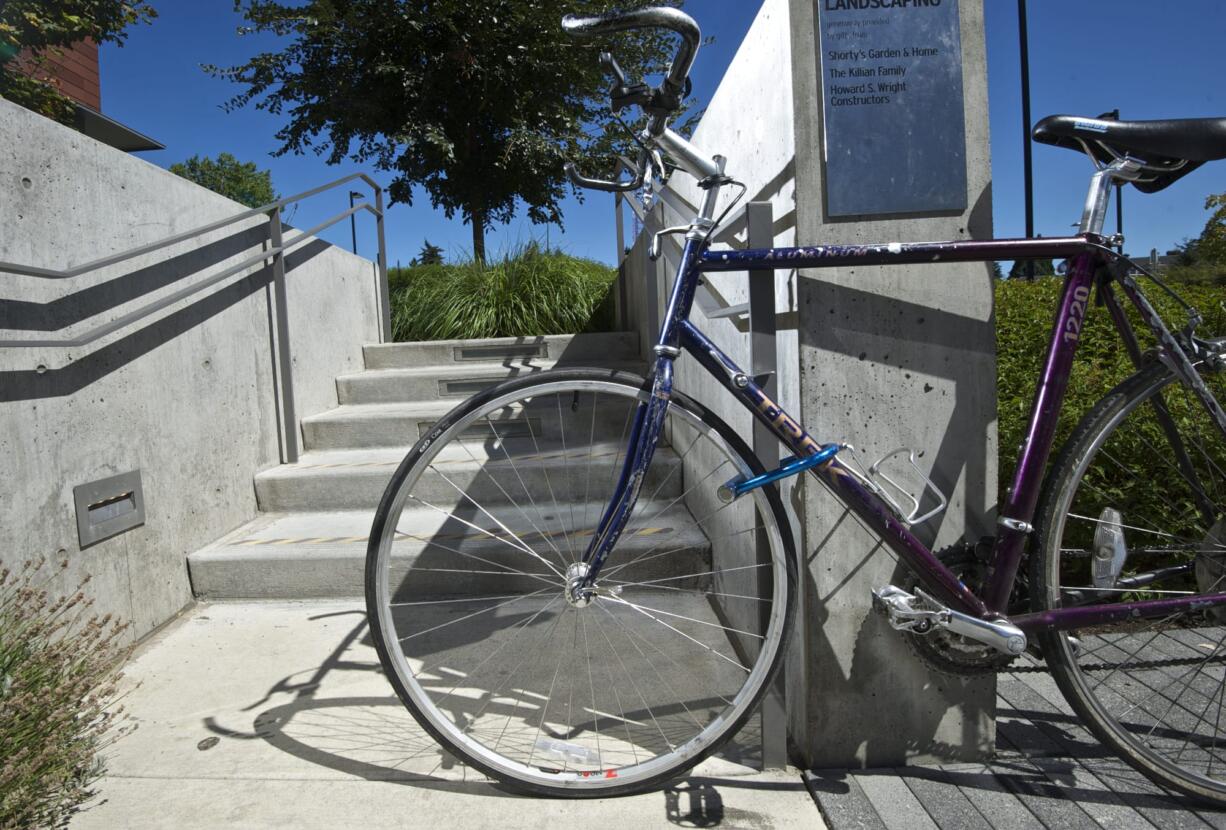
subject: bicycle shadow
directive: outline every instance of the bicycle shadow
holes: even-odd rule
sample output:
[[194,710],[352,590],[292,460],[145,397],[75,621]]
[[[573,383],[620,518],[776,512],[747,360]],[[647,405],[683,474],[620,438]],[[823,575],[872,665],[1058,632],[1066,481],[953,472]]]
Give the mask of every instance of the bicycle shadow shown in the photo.
[[[360,617],[319,665],[305,672],[287,675],[271,685],[262,697],[240,710],[253,713],[250,730],[227,727],[211,714],[201,721],[208,732],[229,739],[265,741],[276,749],[310,763],[367,780],[410,784],[436,790],[474,795],[506,795],[495,782],[455,774],[459,764],[419,727],[394,695],[353,694],[333,697],[319,694],[342,673],[382,674],[372,647],[363,611],[355,610],[311,616],[308,621],[351,615]],[[293,696],[288,702],[268,706],[272,700],[285,695]],[[414,769],[405,766],[416,762]]]
[[[318,766],[370,781],[393,783],[447,793],[500,798],[523,795],[465,765],[440,746],[415,720],[395,695],[373,693],[374,688],[386,687],[363,611],[355,610],[311,616],[308,621],[351,615],[362,618],[346,631],[319,666],[278,679],[259,699],[241,708],[251,715],[250,729],[232,728],[210,714],[201,721],[208,733],[232,740],[262,741],[282,752]],[[738,812],[725,810],[713,786],[744,787],[778,786],[704,775],[680,780],[666,788],[666,813],[684,826],[715,826]],[[751,764],[759,756],[753,729],[747,725],[741,738],[732,740],[718,756],[735,764]],[[465,704],[457,704],[456,717],[464,717]],[[292,699],[271,705],[275,699],[288,695]],[[334,690],[351,690],[349,694],[332,695]],[[370,684],[357,675],[371,676]],[[791,789],[804,789],[798,781]]]

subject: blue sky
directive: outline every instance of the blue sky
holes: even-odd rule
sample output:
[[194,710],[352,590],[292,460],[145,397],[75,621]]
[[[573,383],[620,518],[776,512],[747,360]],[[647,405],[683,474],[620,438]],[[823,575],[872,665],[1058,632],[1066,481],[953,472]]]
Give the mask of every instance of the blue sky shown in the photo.
[[[1219,0],[1186,0],[1161,8],[1139,0],[1029,0],[1033,118],[1054,113],[1093,115],[1119,107],[1123,118],[1226,117],[1226,85],[1222,84],[1223,46],[1226,42],[1226,5]],[[291,195],[360,168],[353,162],[330,168],[316,155],[271,157],[281,119],[250,107],[227,114],[220,107],[239,88],[204,74],[201,63],[236,64],[272,46],[274,41],[235,34],[242,21],[229,0],[152,0],[160,16],[151,26],[134,27],[124,48],[106,45],[101,52],[103,112],[167,145],[167,150],[140,155],[163,168],[196,154],[214,156],[223,151],[271,170],[277,192]],[[985,0],[988,51],[995,231],[997,236],[1021,236],[1024,230],[1021,132],[1016,4],[1010,0]],[[1157,195],[1145,196],[1134,190],[1125,190],[1125,226],[1130,254],[1145,255],[1153,247],[1163,252],[1184,238],[1198,235],[1208,215],[1202,208],[1205,195],[1226,191],[1225,162],[1204,167]],[[565,206],[565,232],[518,219],[486,237],[491,254],[537,237],[579,255],[611,262],[615,254],[612,197],[594,193],[582,204],[570,199]],[[1069,151],[1035,146],[1036,232],[1047,236],[1064,235],[1079,216],[1089,172],[1087,159]],[[695,95],[706,101],[714,91],[761,4],[755,0],[688,0],[685,7],[716,42],[700,51],[694,73]],[[470,247],[471,232],[458,218],[446,220],[423,193],[413,204],[393,207],[387,217],[389,261],[408,263],[427,238],[455,257]],[[341,191],[306,202],[291,221],[304,228],[346,206]],[[359,221],[359,253],[374,255],[372,223]],[[328,239],[349,246],[349,227],[334,228]]]

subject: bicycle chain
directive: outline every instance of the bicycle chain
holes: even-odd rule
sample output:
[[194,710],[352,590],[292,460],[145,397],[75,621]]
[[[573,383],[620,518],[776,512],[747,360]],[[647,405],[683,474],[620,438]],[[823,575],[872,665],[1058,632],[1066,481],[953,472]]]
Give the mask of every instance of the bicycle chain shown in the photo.
[[[1196,665],[1226,664],[1226,654],[1215,657],[1205,658],[1170,658],[1163,660],[1154,660],[1128,664],[1129,668],[1139,668],[1144,669],[1170,667],[1178,667]],[[1008,667],[1001,669],[1001,673],[1023,673],[1050,672],[1049,668],[1045,664],[1041,665],[1018,667]],[[1118,669],[1121,665],[1106,663],[1078,664],[1079,669],[1083,671],[1105,671]]]
[[[1011,665],[1019,658],[998,653],[986,646],[970,646],[966,639],[938,629],[926,634],[902,632],[912,651],[926,663],[938,671],[957,676],[979,675],[993,673],[1029,673],[1050,671],[1045,663],[1028,666]],[[960,542],[938,551],[934,554],[966,583],[976,585],[981,581],[984,567],[991,550],[991,538],[987,536],[976,543]],[[1199,665],[1226,664],[1226,653],[1217,656],[1174,658],[1144,661],[1128,664],[1132,669],[1150,669]],[[1077,666],[1081,671],[1106,671],[1118,669],[1121,664],[1103,663],[1088,663]],[[913,576],[903,584],[905,589],[912,590],[917,582]],[[1032,656],[1040,660],[1044,659],[1031,651]]]

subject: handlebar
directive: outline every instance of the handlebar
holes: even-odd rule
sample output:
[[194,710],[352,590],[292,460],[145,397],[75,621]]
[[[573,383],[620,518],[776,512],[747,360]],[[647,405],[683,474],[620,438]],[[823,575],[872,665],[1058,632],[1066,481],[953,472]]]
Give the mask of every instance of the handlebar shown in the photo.
[[[681,41],[666,76],[657,90],[643,84],[630,85],[616,60],[608,53],[602,53],[599,61],[614,78],[614,85],[610,91],[611,103],[614,113],[626,106],[637,104],[650,114],[645,140],[660,137],[666,132],[667,117],[682,107],[684,97],[688,92],[688,76],[694,62],[701,39],[701,32],[697,23],[687,14],[671,7],[653,7],[627,11],[618,11],[590,16],[566,15],[562,21],[562,29],[573,37],[588,37],[641,28],[664,28],[680,34]],[[564,167],[567,176],[576,186],[610,192],[625,192],[640,188],[652,170],[652,156],[646,149],[639,155],[636,178],[623,182],[590,178],[581,174],[572,161]],[[664,172],[662,161],[657,163],[659,174]]]
[[576,37],[586,37],[640,28],[666,28],[679,34],[682,40],[661,89],[668,104],[674,109],[679,108],[683,95],[686,80],[694,62],[701,38],[701,32],[697,23],[688,15],[677,9],[669,7],[657,7],[626,11],[618,11],[586,17],[567,15],[562,19],[562,28],[566,33]]
[[564,166],[564,170],[568,177],[576,186],[609,192],[626,192],[636,190],[642,186],[645,180],[648,166],[641,154],[638,165],[636,178],[624,182],[603,180],[590,178],[581,174],[573,162],[567,162]]

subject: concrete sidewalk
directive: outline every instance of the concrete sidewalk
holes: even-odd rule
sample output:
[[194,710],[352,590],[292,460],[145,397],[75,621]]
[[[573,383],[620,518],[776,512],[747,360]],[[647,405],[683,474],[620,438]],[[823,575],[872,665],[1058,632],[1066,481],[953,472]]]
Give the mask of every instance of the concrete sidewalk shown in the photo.
[[728,759],[754,756],[751,736],[664,791],[594,802],[523,798],[455,762],[424,733],[399,702],[381,673],[359,601],[200,604],[142,645],[126,669],[128,680],[140,683],[124,700],[138,730],[113,746],[107,755],[108,773],[98,785],[100,799],[71,822],[73,830],[100,828],[370,828],[534,828],[551,825],[659,827],[822,828],[822,819],[797,769],[763,774]]

